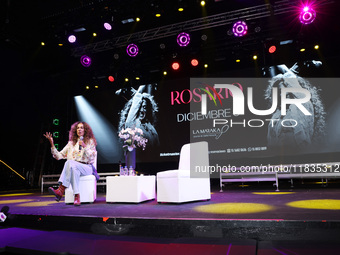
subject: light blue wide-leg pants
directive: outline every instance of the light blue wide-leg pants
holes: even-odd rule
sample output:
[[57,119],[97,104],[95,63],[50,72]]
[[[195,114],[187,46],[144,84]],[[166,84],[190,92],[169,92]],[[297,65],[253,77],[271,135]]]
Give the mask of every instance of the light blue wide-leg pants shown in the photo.
[[80,176],[91,175],[93,171],[92,166],[89,164],[85,164],[72,160],[67,160],[64,165],[61,175],[59,179],[59,183],[60,183],[67,188],[68,188],[70,184],[72,185],[73,193],[75,194],[79,194],[79,182]]

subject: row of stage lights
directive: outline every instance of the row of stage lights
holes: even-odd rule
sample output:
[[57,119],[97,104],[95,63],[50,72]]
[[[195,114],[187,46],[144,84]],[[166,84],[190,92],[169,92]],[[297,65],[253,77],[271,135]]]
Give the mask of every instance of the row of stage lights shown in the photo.
[[[181,62],[179,61],[175,61],[171,63],[171,69],[175,72],[181,69]],[[190,63],[193,68],[198,67],[200,63],[199,60],[194,58],[190,60]],[[276,52],[276,47],[277,46],[273,45],[268,48],[268,53],[273,54]],[[113,83],[115,80],[114,76],[110,75],[106,77],[107,78],[109,82]],[[255,54],[251,56],[251,57],[253,61],[257,61],[258,59],[258,55]],[[237,63],[241,63],[241,59],[236,57],[234,61]],[[319,45],[315,44],[313,47],[314,50],[319,50]],[[301,52],[305,52],[306,50],[307,49],[303,47],[298,50]],[[206,63],[201,66],[205,67],[203,68],[206,69],[210,66]],[[127,77],[125,77],[124,80],[125,82],[129,82],[131,80]],[[169,75],[167,71],[163,71],[163,76]],[[138,80],[142,79],[138,76],[137,76],[133,79]],[[96,89],[100,88],[99,87],[97,84],[93,87]],[[86,86],[86,89],[89,90],[90,88],[90,86]]]
[[[273,54],[276,52],[277,48],[278,47],[274,44],[268,47],[268,52],[269,54]],[[180,63],[178,62],[173,62],[171,66],[173,70],[179,70],[180,68]],[[197,59],[193,59],[190,61],[191,65],[191,66],[195,67],[199,65],[199,61]],[[255,62],[258,58],[258,56],[257,54],[253,54],[255,55],[252,55],[252,58]],[[319,50],[320,46],[317,44],[316,44],[312,47],[316,50]],[[298,50],[301,52],[305,52],[306,50],[306,48],[304,47],[302,47]],[[239,58],[235,58],[235,62],[238,63],[242,62],[241,61],[241,59]],[[203,64],[204,68],[208,68],[208,64]]]
[[[171,68],[175,71],[179,70],[181,65],[179,62],[174,62],[171,64]],[[195,67],[199,65],[199,61],[196,59],[192,59],[190,62],[191,66],[194,67]],[[115,80],[114,76],[110,75],[106,77],[107,78],[109,82],[113,83]],[[131,80],[127,77],[125,77],[124,80],[125,82],[129,82]],[[163,76],[169,75],[167,71],[163,71]],[[137,75],[134,79],[138,81],[138,80],[142,79],[138,76]],[[204,64],[203,66],[204,68],[208,68],[208,64]],[[86,85],[88,86],[84,87],[88,90],[90,89],[90,86]],[[97,85],[95,85],[94,88],[97,89],[100,87]]]
[[[299,16],[299,20],[301,24],[306,25],[311,24],[315,20],[316,16],[316,12],[311,6],[305,5],[300,8]],[[246,35],[248,30],[248,26],[247,26],[246,22],[241,20],[234,23],[232,27],[232,32],[235,37],[241,37]],[[138,53],[138,48],[136,44],[131,44],[127,46],[127,54],[132,57],[135,57]],[[188,45],[190,41],[190,36],[189,38],[187,34],[183,33],[182,36],[177,37],[177,42],[182,46]],[[77,37],[73,34],[68,36],[68,41],[72,44],[77,41]],[[112,25],[106,21],[103,25],[106,30],[112,30]],[[135,20],[132,18],[122,22],[128,23],[133,21],[139,22],[140,18],[137,17]],[[201,1],[201,5],[205,7],[205,1]],[[45,46],[45,43],[41,41],[41,45]],[[183,8],[179,8],[178,11],[183,11]],[[98,35],[94,32],[93,35],[95,37]],[[156,14],[156,17],[160,17],[160,14]],[[86,29],[82,28],[83,30],[79,30],[80,32]],[[63,46],[63,44],[59,44],[59,46]]]
[[[306,25],[310,24],[314,21],[316,17],[316,13],[314,9],[310,6],[302,6],[299,16],[299,20],[301,24]],[[246,35],[248,31],[248,24],[244,21],[241,20],[234,23],[232,27],[232,32],[235,37],[242,37]],[[190,36],[187,32],[183,32],[177,35],[177,44],[181,47],[185,47],[189,45],[190,41]],[[132,57],[136,57],[139,53],[139,49],[137,45],[131,42],[126,48],[126,52],[128,56]],[[86,55],[82,55],[80,59],[81,64],[85,67],[89,67],[91,65],[92,61],[90,57]],[[76,37],[72,34],[69,38],[69,42],[73,43],[76,41]],[[274,45],[269,48],[269,53],[274,53],[276,50],[276,46]],[[105,23],[104,26],[107,29],[113,29],[109,23]],[[256,60],[258,56],[253,56],[253,59]],[[202,7],[205,5],[201,3]]]
[[[299,15],[299,20],[301,24],[306,25],[313,23],[316,17],[316,13],[314,9],[310,6],[302,6]],[[233,23],[231,31],[234,36],[240,38],[246,35],[248,31],[248,26],[245,20],[241,20]],[[189,45],[191,39],[189,34],[185,32],[177,34],[177,44],[181,47],[185,47]],[[137,45],[131,42],[126,48],[126,54],[130,57],[135,57],[139,54],[139,49]],[[83,55],[80,59],[80,63],[85,67],[90,67],[92,63],[91,57],[87,55]],[[170,67],[175,71],[179,70],[181,66],[180,62],[173,62]],[[271,45],[268,49],[269,54],[275,53],[277,49],[277,45]],[[77,39],[75,35],[70,35],[68,39],[69,43],[75,43]],[[190,60],[193,67],[198,67],[199,63],[197,59]],[[112,27],[110,23],[104,23],[104,28],[111,31]],[[115,79],[113,76],[108,76],[108,80],[113,83]],[[256,54],[251,57],[255,61],[259,58]],[[241,59],[237,58],[235,61],[236,63],[240,63]],[[208,68],[208,63],[203,64],[204,68]],[[163,76],[167,75],[167,71],[163,71]],[[205,2],[201,0],[201,5],[204,6]],[[300,50],[301,52],[306,51],[302,47]],[[126,77],[125,80],[127,82],[130,80]],[[136,18],[137,23],[141,19]],[[93,33],[94,38],[98,34]],[[140,77],[135,77],[137,81]],[[313,48],[318,49],[317,45]],[[183,9],[179,9],[179,11],[183,11]],[[89,89],[89,87],[86,88]]]
[[[142,20],[138,17],[134,18],[130,18],[120,21],[124,24],[134,22],[139,22]],[[71,43],[71,44],[76,42],[77,41],[77,37],[73,34],[68,36],[68,42]],[[104,22],[103,25],[103,27],[107,30],[112,30],[112,24],[108,22]],[[82,28],[75,29],[74,32],[76,32],[85,31],[86,29],[82,27]],[[161,17],[161,13],[159,13],[157,12],[154,16],[158,18]],[[206,3],[205,1],[201,1],[200,4],[203,8],[204,7]],[[179,7],[178,10],[179,12],[183,12],[184,10],[184,8],[183,7]],[[92,33],[93,37],[97,37],[97,33]],[[41,46],[45,46],[45,42],[41,42]],[[63,46],[62,42],[57,45],[62,46]]]
[[[190,36],[188,33],[182,32],[177,37],[177,42],[180,47],[185,47],[189,45],[190,41]],[[139,48],[138,47],[136,44],[129,44],[126,48],[126,52],[128,56],[132,57],[136,57],[137,56],[139,52]],[[87,55],[83,55],[80,59],[81,64],[85,67],[87,67],[91,66],[92,62],[92,58]]]
[[[81,63],[84,67],[88,67],[91,65],[92,61],[90,57],[86,55],[83,55],[80,59]],[[272,45],[269,45],[267,50],[269,54],[273,54],[277,51],[277,47],[279,47],[275,44],[270,44]],[[175,61],[171,63],[171,68],[176,71],[180,69],[180,65],[181,65],[179,61]],[[194,58],[190,60],[191,67],[195,67],[199,66],[199,60]],[[259,56],[257,54],[253,54],[251,58],[255,61],[257,60]],[[298,50],[301,52],[305,52],[307,48],[303,47],[302,47]],[[236,63],[240,63],[242,59],[238,58],[234,58]],[[316,44],[312,47],[316,50],[319,50],[319,45]],[[206,63],[202,65],[204,68],[208,68],[208,64]],[[111,82],[115,81],[114,80],[113,76],[111,79],[109,76],[109,81]],[[163,75],[167,75],[167,71],[164,71]],[[292,41],[288,42],[282,42],[285,43],[292,43]],[[134,55],[137,50],[133,51]]]
[[[299,16],[299,20],[302,24],[306,25],[310,24],[314,21],[316,17],[316,13],[314,9],[310,6],[302,6]],[[244,21],[241,20],[234,23],[232,27],[232,32],[235,37],[242,37],[246,35],[248,30],[248,24]],[[190,41],[190,34],[183,32],[177,35],[177,42],[180,47],[185,47],[189,45]],[[126,48],[126,52],[128,56],[132,57],[136,57],[139,53],[139,49],[137,45],[131,42]],[[91,57],[87,55],[83,55],[80,59],[80,63],[85,67],[90,67],[92,63]],[[67,40],[71,43],[76,43],[76,36],[71,34]],[[104,23],[105,29],[109,30],[113,29],[110,23]],[[269,53],[274,53],[276,50],[276,46],[274,45],[269,48]],[[178,62],[176,65],[175,63],[171,66],[175,70],[179,68]],[[203,6],[205,5],[205,1],[201,1],[201,5]],[[253,58],[255,61],[258,57],[254,54]],[[97,36],[96,33],[93,33],[93,36]],[[135,21],[139,21],[138,17]],[[236,62],[240,62],[240,60],[236,60]],[[46,45],[43,42],[42,45]],[[183,10],[178,9],[182,12]]]

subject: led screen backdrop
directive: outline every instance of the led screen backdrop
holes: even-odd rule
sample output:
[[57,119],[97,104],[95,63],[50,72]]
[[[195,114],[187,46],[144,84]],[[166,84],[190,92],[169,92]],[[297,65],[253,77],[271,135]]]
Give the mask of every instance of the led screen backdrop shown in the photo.
[[[115,135],[123,128],[134,126],[142,129],[148,141],[145,151],[137,149],[137,162],[145,162],[178,161],[178,157],[181,146],[186,143],[205,140],[209,142],[210,159],[220,161],[259,159],[263,160],[278,157],[282,164],[300,155],[316,155],[309,159],[314,162],[321,160],[320,156],[340,151],[340,122],[336,116],[340,116],[340,100],[335,88],[339,86],[337,78],[325,78],[325,69],[320,61],[307,61],[290,66],[283,65],[273,66],[261,69],[261,77],[252,78],[244,69],[244,77],[234,77],[230,71],[213,78],[186,78],[162,81],[152,84],[147,84],[132,88],[128,87],[109,92],[100,92],[86,96],[87,100],[113,125]],[[244,111],[242,114],[234,114],[234,96],[232,91],[225,88],[213,89],[215,84],[230,84],[238,88],[234,93],[242,92],[243,100]],[[106,163],[117,163],[122,154],[121,143],[113,153],[112,157],[108,159]],[[207,115],[202,115],[202,94],[206,94],[207,101],[206,105]],[[284,116],[282,107],[287,108]],[[114,143],[120,142],[115,138]],[[284,98],[281,97],[284,90]]]

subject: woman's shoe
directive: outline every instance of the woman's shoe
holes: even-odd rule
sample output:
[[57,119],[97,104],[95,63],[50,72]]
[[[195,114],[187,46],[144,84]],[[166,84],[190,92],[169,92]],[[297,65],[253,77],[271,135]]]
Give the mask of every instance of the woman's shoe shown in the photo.
[[74,199],[74,205],[76,206],[80,206],[81,202],[80,201],[80,195],[79,194],[75,194]]
[[58,202],[60,201],[63,196],[65,191],[65,187],[62,185],[61,185],[57,188],[59,189],[54,189],[51,187],[49,187],[48,192],[49,190],[49,194],[53,195],[57,198],[54,199]]

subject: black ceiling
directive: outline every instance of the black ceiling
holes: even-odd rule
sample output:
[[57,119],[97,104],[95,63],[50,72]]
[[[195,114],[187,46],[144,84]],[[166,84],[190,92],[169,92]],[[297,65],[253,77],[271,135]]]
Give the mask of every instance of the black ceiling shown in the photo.
[[[339,39],[335,39],[333,29],[340,29],[337,14],[338,1],[314,1],[317,11],[317,20],[308,26],[301,25],[297,19],[298,8],[301,4],[301,0],[232,0],[208,0],[203,9],[197,0],[162,1],[158,0],[135,1],[127,0],[90,0],[79,1],[61,0],[57,1],[47,0],[26,1],[22,0],[1,0],[1,46],[30,54],[28,58],[34,58],[30,63],[32,72],[68,72],[74,69],[85,69],[79,65],[79,58],[83,53],[93,57],[93,66],[85,72],[89,75],[84,78],[105,76],[111,72],[117,79],[125,77],[127,74],[151,76],[169,68],[171,61],[175,59],[182,61],[195,57],[213,67],[216,72],[220,69],[231,68],[235,65],[234,58],[239,55],[251,63],[251,55],[255,53],[263,56],[259,58],[261,66],[271,64],[264,56],[266,42],[272,40],[277,42],[290,39],[294,40],[292,47],[309,46],[315,43],[324,44],[328,54],[333,57]],[[248,22],[249,30],[247,36],[238,39],[229,34],[233,22],[240,18]],[[188,47],[180,48],[176,43],[176,34],[181,31],[191,32],[192,39]],[[138,56],[134,58],[128,57],[125,52],[126,45],[133,42],[139,45],[140,51]],[[77,44],[71,45],[67,42],[67,36],[79,27],[85,27],[86,31],[74,33],[78,36]],[[293,51],[292,54],[281,54],[277,61],[285,62],[290,57],[294,62],[298,55]],[[142,21],[122,25],[123,19],[140,17]],[[110,31],[103,30],[103,21],[110,21],[114,28]],[[184,7],[184,12],[178,12],[179,5]],[[155,17],[156,12],[162,13],[160,18]],[[47,44],[43,47],[39,46],[41,41]],[[96,32],[98,36],[94,38],[91,32]],[[160,49],[161,43],[166,48]],[[311,57],[308,52],[304,57]],[[203,34],[208,40],[202,39]],[[61,48],[58,43],[64,43]]]

